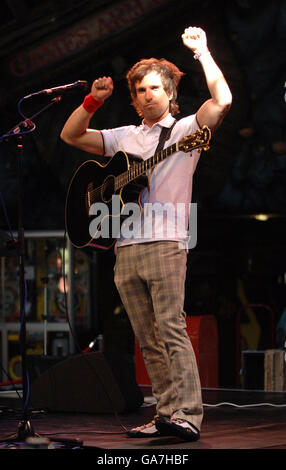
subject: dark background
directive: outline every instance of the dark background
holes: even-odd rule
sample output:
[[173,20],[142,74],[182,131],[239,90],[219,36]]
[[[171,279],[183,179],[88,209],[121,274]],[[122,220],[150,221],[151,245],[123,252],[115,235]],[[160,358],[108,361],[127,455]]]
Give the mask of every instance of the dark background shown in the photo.
[[[130,66],[143,57],[163,57],[174,62],[185,74],[179,89],[180,117],[193,113],[209,95],[200,64],[192,58],[190,51],[182,44],[181,36],[186,26],[199,26],[206,30],[210,51],[226,77],[233,94],[233,105],[224,122],[213,137],[210,150],[202,154],[195,176],[193,201],[198,203],[198,244],[190,253],[186,289],[186,311],[188,315],[216,315],[219,329],[220,386],[234,386],[236,382],[235,348],[239,333],[236,322],[240,307],[252,303],[261,305],[251,310],[260,325],[259,339],[251,341],[253,317],[244,310],[240,319],[250,332],[243,345],[245,349],[259,349],[280,345],[276,327],[286,306],[285,219],[286,193],[286,84],[285,63],[286,1],[133,0],[109,1],[70,0],[66,1],[5,0],[1,5],[0,42],[1,65],[0,100],[0,134],[4,135],[23,119],[18,110],[18,102],[30,93],[79,80],[87,80],[90,85],[97,76],[112,75],[115,85],[114,94],[94,116],[92,126],[102,128],[140,122],[129,99],[125,75]],[[63,143],[58,137],[66,118],[83,100],[84,92],[76,90],[64,93],[61,101],[33,119],[37,129],[23,138],[24,194],[24,227],[28,230],[51,230],[64,228],[64,208],[67,185],[76,168],[90,156]],[[130,335],[128,321],[119,315],[116,321],[111,314],[119,301],[112,282],[113,255],[98,255],[93,277],[100,316],[86,335],[94,336],[99,330],[109,331],[109,342],[128,349]],[[0,189],[12,228],[17,229],[18,215],[17,138],[9,138],[0,143]],[[23,100],[20,111],[30,118],[52,100],[49,95]],[[7,230],[7,221],[1,206],[0,229]],[[258,221],[254,215],[263,213],[269,217],[267,221]]]

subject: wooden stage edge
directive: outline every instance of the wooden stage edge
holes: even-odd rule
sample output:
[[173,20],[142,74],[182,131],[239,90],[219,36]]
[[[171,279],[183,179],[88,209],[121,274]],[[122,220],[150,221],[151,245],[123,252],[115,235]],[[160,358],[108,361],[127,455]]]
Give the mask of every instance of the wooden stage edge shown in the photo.
[[[141,387],[144,397],[144,404],[134,411],[122,413],[66,413],[43,410],[30,410],[30,422],[37,437],[43,438],[49,442],[48,449],[86,449],[110,455],[132,452],[145,453],[168,453],[172,455],[178,455],[183,452],[195,456],[197,451],[227,451],[231,450],[258,451],[263,452],[270,450],[280,451],[286,448],[286,392],[270,392],[250,390],[226,389],[202,389],[204,408],[204,417],[200,439],[196,442],[186,442],[172,436],[152,438],[134,439],[127,436],[126,431],[134,427],[148,422],[153,418],[155,411],[155,405],[150,386]],[[0,449],[20,449],[27,448],[27,443],[13,441],[13,437],[17,436],[17,428],[21,415],[21,401],[14,392],[0,392]],[[32,449],[37,448],[34,441]]]

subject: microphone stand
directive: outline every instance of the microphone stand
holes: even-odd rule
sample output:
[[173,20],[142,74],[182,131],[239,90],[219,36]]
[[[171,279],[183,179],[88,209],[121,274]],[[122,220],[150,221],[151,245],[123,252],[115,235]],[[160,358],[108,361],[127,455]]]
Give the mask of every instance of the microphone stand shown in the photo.
[[[18,249],[19,263],[19,284],[21,325],[20,332],[21,358],[22,362],[23,394],[23,410],[21,419],[18,425],[17,435],[12,441],[24,441],[29,437],[35,437],[36,435],[28,415],[29,389],[29,380],[27,368],[26,343],[26,326],[25,309],[27,293],[25,278],[25,241],[24,232],[23,209],[23,135],[34,131],[36,127],[32,120],[37,116],[61,100],[61,96],[56,96],[51,102],[31,117],[24,120],[19,123],[4,135],[0,138],[0,142],[15,137],[17,138],[18,160],[18,241],[13,240]],[[11,441],[11,438],[4,442]],[[79,441],[74,441],[77,445]],[[25,96],[20,102],[24,100]]]
[[20,303],[21,329],[20,327],[20,341],[22,364],[23,396],[23,412],[22,419],[18,425],[18,439],[22,441],[31,436],[35,435],[33,428],[28,418],[27,403],[28,405],[28,388],[29,382],[27,368],[26,345],[26,321],[25,314],[26,294],[27,294],[25,278],[25,241],[24,236],[23,213],[23,149],[22,136],[19,136],[17,145],[18,149],[18,181],[19,185],[18,206],[18,245],[19,267],[19,281]]

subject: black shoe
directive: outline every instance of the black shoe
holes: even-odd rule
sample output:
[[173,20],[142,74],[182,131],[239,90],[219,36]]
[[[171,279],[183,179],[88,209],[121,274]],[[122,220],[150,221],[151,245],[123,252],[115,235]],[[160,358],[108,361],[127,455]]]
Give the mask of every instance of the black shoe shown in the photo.
[[176,436],[181,438],[187,441],[197,441],[200,437],[200,433],[198,429],[191,423],[185,420],[181,419],[177,419],[175,418],[171,420],[164,418],[157,418],[155,422],[156,429],[163,435]]
[[128,437],[139,438],[143,438],[141,437],[147,438],[154,437],[158,437],[162,434],[156,429],[154,420],[153,419],[150,423],[132,429],[127,433]]

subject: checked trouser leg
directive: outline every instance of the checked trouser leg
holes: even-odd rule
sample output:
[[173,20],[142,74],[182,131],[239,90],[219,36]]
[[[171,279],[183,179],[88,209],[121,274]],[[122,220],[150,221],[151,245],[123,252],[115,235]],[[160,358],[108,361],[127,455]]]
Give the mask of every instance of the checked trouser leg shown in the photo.
[[164,417],[173,417],[185,419],[191,422],[200,430],[203,413],[201,398],[201,389],[195,356],[190,340],[186,331],[185,314],[183,310],[184,302],[186,263],[186,252],[178,247],[177,242],[155,242],[151,243],[136,244],[124,247],[118,249],[115,271],[115,283],[141,349],[148,374],[151,381],[153,394],[157,401],[157,415]]

